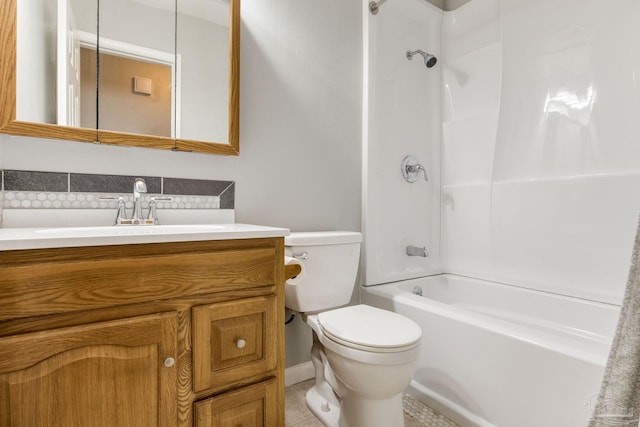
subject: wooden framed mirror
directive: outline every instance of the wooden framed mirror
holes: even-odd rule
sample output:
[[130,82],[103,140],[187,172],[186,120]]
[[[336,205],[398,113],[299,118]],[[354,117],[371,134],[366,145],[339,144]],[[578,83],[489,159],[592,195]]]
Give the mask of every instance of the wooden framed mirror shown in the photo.
[[[240,0],[214,0],[207,2],[188,0],[121,0],[113,10],[107,9],[109,2],[102,2],[98,23],[98,2],[83,0],[39,0],[28,2],[3,0],[0,5],[0,132],[13,135],[226,155],[239,155],[239,86]],[[170,103],[160,120],[140,105],[157,104],[154,93],[161,93]],[[120,73],[132,103],[106,92]],[[167,66],[171,71],[123,71],[131,65],[120,60]],[[160,39],[149,36],[152,29],[166,32],[164,46],[148,46],[143,39]],[[118,110],[141,113],[126,115],[134,117],[134,125],[125,124],[125,116],[117,116]],[[227,57],[223,62],[211,59],[214,46]],[[155,22],[145,29],[141,23],[161,15],[165,17],[165,22]],[[151,127],[135,127],[146,115],[151,117]],[[108,107],[117,115],[108,117]],[[118,71],[111,75],[106,66]],[[121,6],[131,2],[131,8]],[[128,22],[132,30],[125,31]],[[204,3],[210,9],[201,9]]]

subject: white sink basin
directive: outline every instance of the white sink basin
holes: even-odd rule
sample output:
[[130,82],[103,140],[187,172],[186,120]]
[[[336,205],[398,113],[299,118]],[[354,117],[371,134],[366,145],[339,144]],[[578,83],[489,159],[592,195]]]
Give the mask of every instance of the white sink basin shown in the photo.
[[227,225],[213,224],[188,224],[184,225],[157,225],[135,226],[131,225],[123,226],[103,226],[81,227],[70,227],[46,228],[33,230],[37,233],[52,236],[82,237],[101,236],[121,236],[144,235],[172,234],[207,233],[221,231],[228,227]]

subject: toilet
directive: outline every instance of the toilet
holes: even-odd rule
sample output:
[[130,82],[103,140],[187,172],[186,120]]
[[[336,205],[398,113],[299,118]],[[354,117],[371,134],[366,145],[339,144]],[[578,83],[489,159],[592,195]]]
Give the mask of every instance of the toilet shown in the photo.
[[315,384],[306,394],[306,404],[321,422],[329,427],[392,427],[404,426],[402,393],[410,382],[415,371],[422,331],[415,322],[396,313],[361,304],[339,308],[349,303],[355,287],[362,236],[356,232],[299,232],[285,237],[285,255],[292,262],[301,262],[303,271],[285,284],[285,303],[288,308],[301,314],[304,321],[313,330],[312,361],[315,371]]

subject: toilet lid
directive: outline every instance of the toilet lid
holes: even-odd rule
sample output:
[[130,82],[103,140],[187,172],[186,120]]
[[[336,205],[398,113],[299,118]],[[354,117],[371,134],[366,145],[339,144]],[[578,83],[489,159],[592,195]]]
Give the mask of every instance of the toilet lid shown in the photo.
[[399,350],[408,347],[415,347],[422,334],[421,328],[413,321],[396,313],[365,305],[356,305],[319,313],[318,320],[324,333],[331,339],[342,344],[357,348],[364,348],[374,351],[382,351]]

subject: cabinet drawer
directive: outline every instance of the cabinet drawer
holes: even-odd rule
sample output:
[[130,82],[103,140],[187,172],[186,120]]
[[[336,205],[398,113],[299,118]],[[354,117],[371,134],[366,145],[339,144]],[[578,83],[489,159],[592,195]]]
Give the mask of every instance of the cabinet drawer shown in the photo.
[[275,369],[277,362],[277,349],[273,342],[276,332],[276,296],[266,296],[196,307],[192,308],[193,320],[193,332],[194,388],[196,392],[239,382],[264,374]]
[[280,424],[277,419],[278,409],[277,388],[276,381],[274,379],[260,383],[195,403],[195,427],[217,427],[230,426],[253,427],[276,426]]
[[277,257],[273,240],[266,239],[259,240],[187,242],[84,248],[66,248],[50,250],[14,251],[0,254],[0,306],[4,307],[0,313],[0,320],[109,307],[124,304],[140,303],[188,296],[269,286],[274,286],[277,282],[274,261]]

